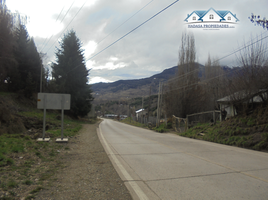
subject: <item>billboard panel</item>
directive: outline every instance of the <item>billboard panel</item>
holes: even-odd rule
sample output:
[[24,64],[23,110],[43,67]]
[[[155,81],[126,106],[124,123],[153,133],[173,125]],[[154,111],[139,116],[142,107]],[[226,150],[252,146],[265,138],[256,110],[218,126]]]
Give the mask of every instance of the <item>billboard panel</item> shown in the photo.
[[44,109],[44,106],[46,106],[46,109],[50,109],[61,110],[62,108],[62,101],[63,103],[63,109],[66,110],[70,110],[71,95],[69,94],[65,94],[47,93],[38,93],[38,97],[37,106],[38,109]]

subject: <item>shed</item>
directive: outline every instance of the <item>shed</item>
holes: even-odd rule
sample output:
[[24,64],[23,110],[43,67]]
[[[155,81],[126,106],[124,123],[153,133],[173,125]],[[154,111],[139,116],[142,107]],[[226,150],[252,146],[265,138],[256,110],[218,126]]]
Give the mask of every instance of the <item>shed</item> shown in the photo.
[[227,112],[227,117],[231,117],[235,116],[239,112],[238,108],[238,104],[239,105],[247,103],[255,105],[253,104],[258,104],[262,103],[266,100],[267,102],[268,98],[267,100],[268,95],[267,94],[267,90],[263,89],[256,92],[251,92],[251,93],[248,91],[240,91],[228,96],[222,98],[218,100],[217,101],[220,106],[220,110],[222,110],[224,108]]
[[146,115],[147,114],[146,110],[142,108],[142,109],[137,110],[136,113],[136,118],[139,119],[141,117]]

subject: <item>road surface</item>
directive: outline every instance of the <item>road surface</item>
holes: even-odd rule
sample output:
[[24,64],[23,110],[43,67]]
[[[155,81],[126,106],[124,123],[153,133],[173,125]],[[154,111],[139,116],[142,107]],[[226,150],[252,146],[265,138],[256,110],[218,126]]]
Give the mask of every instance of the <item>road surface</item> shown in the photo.
[[120,176],[130,191],[134,199],[165,199],[163,200],[172,199],[176,200],[181,199],[237,199],[250,199],[255,200],[259,199],[268,200],[268,153],[260,152],[203,141],[181,137],[173,134],[162,134],[110,120],[105,119],[100,125],[98,135],[108,155]]

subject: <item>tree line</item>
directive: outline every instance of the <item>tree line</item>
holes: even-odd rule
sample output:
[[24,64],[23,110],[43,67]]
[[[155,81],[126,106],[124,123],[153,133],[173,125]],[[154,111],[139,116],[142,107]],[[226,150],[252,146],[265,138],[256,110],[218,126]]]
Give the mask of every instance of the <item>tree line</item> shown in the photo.
[[50,93],[66,93],[71,94],[71,109],[68,113],[74,116],[84,116],[90,111],[92,98],[90,86],[88,83],[89,70],[87,70],[83,53],[82,44],[74,30],[68,31],[63,37],[60,43],[60,47],[56,49],[56,61],[51,64],[51,78],[49,78],[50,71],[44,68],[42,61],[43,54],[38,52],[33,38],[29,36],[28,32],[25,25],[27,20],[18,14],[14,14],[10,12],[5,4],[5,1],[0,0],[0,92],[11,92],[21,94],[28,98],[33,98],[39,91]]
[[178,74],[164,84],[164,112],[170,117],[173,115],[183,118],[190,114],[214,110],[220,110],[217,100],[226,96],[230,96],[230,102],[232,102],[238,106],[242,106],[241,110],[246,113],[251,107],[252,98],[257,95],[261,98],[260,104],[266,106],[268,101],[268,65],[267,48],[261,39],[256,38],[255,41],[252,37],[248,43],[244,42],[241,49],[236,54],[236,56],[239,67],[228,68],[220,66],[219,60],[216,58],[211,58],[209,54],[207,61],[202,71],[200,66],[196,61],[196,55],[195,40],[193,34],[189,33],[183,33],[181,39],[179,51]]

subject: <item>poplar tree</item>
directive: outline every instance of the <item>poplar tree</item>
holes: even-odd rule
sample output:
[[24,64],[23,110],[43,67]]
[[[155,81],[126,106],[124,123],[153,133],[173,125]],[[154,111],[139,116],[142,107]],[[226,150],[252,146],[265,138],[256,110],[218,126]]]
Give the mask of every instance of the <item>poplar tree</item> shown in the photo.
[[70,114],[76,117],[79,116],[84,116],[91,111],[91,102],[93,99],[91,93],[90,85],[87,84],[88,80],[89,71],[86,67],[81,42],[77,37],[75,32],[72,30],[65,34],[60,43],[60,47],[56,51],[56,62],[52,64],[52,75],[54,84],[56,88],[55,89],[56,92],[61,93],[71,94],[71,107]]

